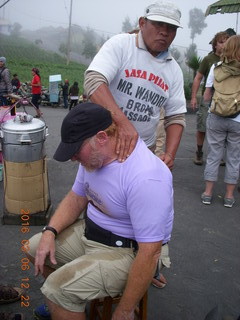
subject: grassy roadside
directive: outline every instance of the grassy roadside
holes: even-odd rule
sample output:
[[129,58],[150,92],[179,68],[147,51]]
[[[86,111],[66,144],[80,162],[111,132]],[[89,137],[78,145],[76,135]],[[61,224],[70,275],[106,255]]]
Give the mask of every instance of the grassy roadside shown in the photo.
[[66,64],[66,60],[58,54],[43,50],[36,45],[24,39],[8,36],[0,35],[0,40],[1,44],[0,49],[0,56],[5,56],[7,60],[7,65],[12,75],[17,72],[20,82],[26,82],[32,79],[31,69],[36,66],[40,71],[42,83],[47,88],[49,84],[49,75],[61,74],[63,80],[68,79],[71,85],[75,81],[79,82],[80,91],[83,92],[83,81],[84,73],[87,67],[87,66],[78,63],[72,62],[67,66]]

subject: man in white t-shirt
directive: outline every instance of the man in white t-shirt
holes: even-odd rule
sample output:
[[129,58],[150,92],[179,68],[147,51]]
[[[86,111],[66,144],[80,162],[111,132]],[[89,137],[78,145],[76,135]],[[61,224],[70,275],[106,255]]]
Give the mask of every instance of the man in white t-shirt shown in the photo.
[[138,134],[151,150],[155,149],[157,127],[160,116],[160,109],[164,107],[165,113],[166,145],[165,152],[160,157],[169,167],[173,167],[174,160],[180,141],[185,123],[186,104],[184,94],[183,75],[179,66],[169,52],[169,48],[176,35],[177,29],[180,25],[181,12],[173,3],[159,2],[148,6],[145,10],[144,14],[139,20],[140,31],[136,34],[120,34],[111,38],[102,46],[85,73],[85,89],[92,102],[98,103],[111,111],[115,122],[118,127],[118,143],[116,149],[118,160],[123,161],[130,155],[137,141]]
[[[111,113],[101,106],[91,103],[84,103],[75,107],[64,119],[61,130],[61,142],[53,158],[59,161],[73,160],[81,163],[72,189],[63,200],[50,221],[48,226],[44,227],[42,234],[38,234],[30,239],[28,258],[35,263],[35,274],[41,273],[47,277],[41,290],[46,297],[50,313],[42,306],[34,310],[36,319],[45,319],[72,320],[85,320],[85,306],[87,302],[97,298],[102,298],[109,295],[113,297],[122,294],[121,300],[112,317],[113,320],[126,319],[134,320],[134,309],[148,288],[156,269],[161,251],[165,251],[171,236],[174,212],[173,207],[173,199],[172,176],[167,166],[147,148],[144,142],[139,138],[133,151],[126,161],[118,162],[115,148],[117,137],[117,127],[112,121]],[[78,220],[81,213],[86,207],[86,216],[85,220]]]

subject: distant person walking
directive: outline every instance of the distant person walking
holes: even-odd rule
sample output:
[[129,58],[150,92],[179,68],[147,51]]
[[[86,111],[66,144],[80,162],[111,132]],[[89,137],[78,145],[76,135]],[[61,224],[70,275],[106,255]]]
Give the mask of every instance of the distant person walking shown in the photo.
[[64,84],[60,87],[62,87],[62,93],[64,105],[64,108],[67,109],[68,107],[68,101],[69,91],[68,93],[69,89],[69,80],[67,79],[65,79]]
[[39,70],[38,68],[33,68],[32,71],[32,76],[33,76],[32,80],[30,84],[32,88],[32,103],[36,108],[37,115],[34,117],[39,118],[40,118],[42,114],[39,107],[39,102],[41,94],[41,79],[40,75]]
[[16,74],[14,74],[12,79],[11,81],[13,92],[14,93],[16,93],[17,94],[19,89],[21,85],[20,80],[19,82],[18,75]]
[[10,74],[9,69],[5,66],[6,62],[6,58],[4,57],[0,57],[0,106],[8,105],[7,104],[7,95],[11,93],[12,93],[12,87],[10,78]]
[[79,95],[79,91],[78,82],[75,81],[73,85],[70,88],[69,93],[70,97],[70,101],[69,112],[72,108],[72,107],[76,106],[77,102],[78,104]]

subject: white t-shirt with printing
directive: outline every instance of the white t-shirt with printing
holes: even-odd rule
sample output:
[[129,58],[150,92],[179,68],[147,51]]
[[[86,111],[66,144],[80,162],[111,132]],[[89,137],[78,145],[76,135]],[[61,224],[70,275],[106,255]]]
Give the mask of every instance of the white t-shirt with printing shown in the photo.
[[156,138],[156,130],[159,120],[161,106],[165,109],[166,116],[184,113],[186,112],[186,103],[184,93],[183,77],[182,72],[178,64],[169,54],[162,59],[154,57],[147,51],[136,46],[136,34],[121,34],[112,37],[105,43],[93,60],[88,69],[89,70],[98,72],[105,76],[108,82],[110,90],[116,102],[120,108],[134,125],[140,136],[148,146],[154,145]]

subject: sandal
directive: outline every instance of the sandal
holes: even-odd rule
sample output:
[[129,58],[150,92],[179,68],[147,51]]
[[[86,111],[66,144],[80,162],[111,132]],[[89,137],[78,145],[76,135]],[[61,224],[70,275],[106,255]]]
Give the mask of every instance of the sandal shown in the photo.
[[167,282],[164,276],[160,273],[160,274],[152,279],[152,285],[156,287],[157,288],[161,289],[165,287],[167,283]]
[[0,319],[3,320],[24,320],[24,317],[22,313],[13,313],[3,312],[5,313],[0,312]]
[[[24,290],[20,288],[16,287],[6,286],[0,285],[0,304],[4,304],[14,302],[20,299],[24,292]],[[1,320],[1,316],[0,318]]]

